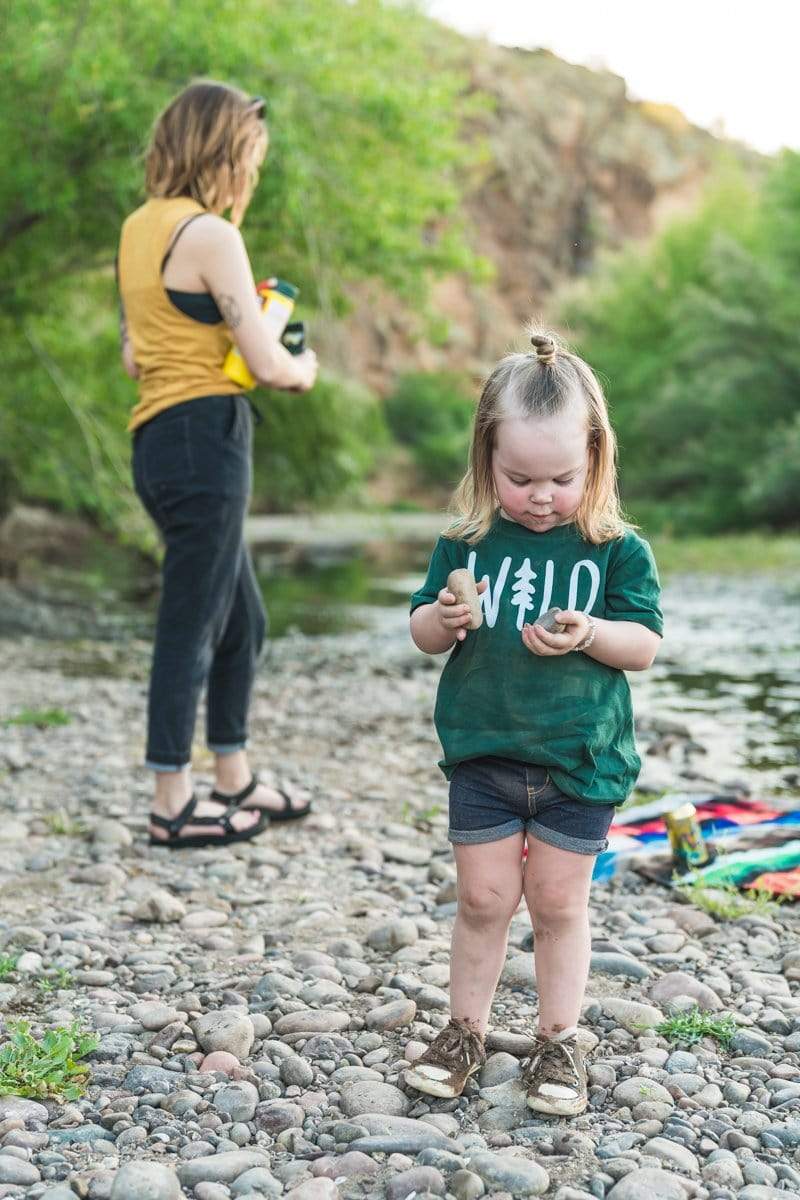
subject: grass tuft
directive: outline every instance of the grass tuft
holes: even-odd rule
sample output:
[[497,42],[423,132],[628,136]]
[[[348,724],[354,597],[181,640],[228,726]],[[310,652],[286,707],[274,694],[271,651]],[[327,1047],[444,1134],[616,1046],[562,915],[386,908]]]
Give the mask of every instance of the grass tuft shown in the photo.
[[715,1038],[723,1047],[727,1048],[738,1028],[733,1016],[728,1012],[720,1016],[703,1011],[698,1006],[686,1012],[675,1013],[654,1028],[655,1032],[681,1045],[689,1046],[708,1036]]
[[0,981],[12,975],[15,971],[19,955],[15,954],[0,954]]
[[34,727],[42,729],[67,725],[71,720],[71,716],[61,708],[39,709],[24,708],[14,715],[5,719],[3,723],[6,726],[17,726]]
[[86,824],[81,819],[72,819],[63,807],[54,811],[44,814],[42,818],[51,834],[70,837],[85,837],[87,830]]
[[778,911],[778,907],[785,897],[774,897],[770,892],[755,888],[742,893],[734,883],[721,881],[710,885],[699,879],[693,882],[686,881],[677,884],[676,889],[686,900],[715,917],[731,920],[744,916],[774,916]]
[[0,1046],[0,1094],[36,1098],[50,1098],[58,1100],[75,1100],[83,1095],[90,1072],[88,1064],[80,1061],[100,1044],[97,1035],[83,1031],[76,1021],[69,1028],[61,1026],[45,1032],[40,1040],[32,1035],[28,1021],[21,1020],[8,1025],[8,1040]]

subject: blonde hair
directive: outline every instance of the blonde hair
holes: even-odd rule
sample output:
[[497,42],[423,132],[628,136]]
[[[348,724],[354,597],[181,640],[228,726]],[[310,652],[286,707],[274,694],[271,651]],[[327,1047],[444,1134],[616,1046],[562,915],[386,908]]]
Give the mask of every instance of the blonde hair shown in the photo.
[[451,507],[456,519],[443,535],[473,543],[480,541],[490,530],[499,507],[492,467],[497,427],[511,414],[524,417],[548,417],[563,411],[580,395],[586,405],[589,464],[586,485],[574,520],[583,539],[598,545],[622,535],[628,527],[622,516],[617,485],[615,434],[610,424],[603,390],[593,371],[580,357],[559,346],[553,335],[535,332],[530,338],[535,352],[508,354],[495,366],[484,385],[475,416],[468,470],[455,491]]
[[259,169],[266,153],[268,138],[263,116],[264,101],[250,97],[237,88],[211,80],[196,80],[171,101],[155,121],[145,160],[145,178],[148,195],[155,197],[190,196],[210,211],[219,215],[230,206],[232,224],[239,226],[257,183]]

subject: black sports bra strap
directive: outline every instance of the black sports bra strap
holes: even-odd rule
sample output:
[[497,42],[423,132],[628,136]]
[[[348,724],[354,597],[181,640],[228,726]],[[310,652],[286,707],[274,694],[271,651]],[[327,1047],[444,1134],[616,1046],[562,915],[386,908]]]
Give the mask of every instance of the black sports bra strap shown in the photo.
[[197,219],[208,214],[205,211],[200,213],[196,213],[188,218],[178,230],[168,248],[162,260],[160,268],[160,273],[162,274],[173,251],[179,239],[191,223]]

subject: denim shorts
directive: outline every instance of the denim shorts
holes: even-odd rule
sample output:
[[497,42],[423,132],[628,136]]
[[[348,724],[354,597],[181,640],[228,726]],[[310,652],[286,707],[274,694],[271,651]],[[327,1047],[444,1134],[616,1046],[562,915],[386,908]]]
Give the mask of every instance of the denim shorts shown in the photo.
[[522,832],[548,844],[580,854],[597,855],[607,848],[606,836],[614,815],[615,805],[587,803],[568,797],[555,786],[545,768],[505,758],[483,757],[465,761],[457,765],[450,781],[449,802],[449,841],[460,844],[475,844],[500,840]]

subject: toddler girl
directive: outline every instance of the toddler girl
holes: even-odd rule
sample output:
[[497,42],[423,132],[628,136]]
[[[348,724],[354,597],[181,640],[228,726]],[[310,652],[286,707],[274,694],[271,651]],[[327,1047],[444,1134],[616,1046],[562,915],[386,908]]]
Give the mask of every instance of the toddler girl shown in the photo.
[[[451,1021],[407,1073],[406,1081],[431,1096],[456,1097],[485,1060],[484,1037],[493,996],[505,956],[510,921],[523,897],[533,925],[539,1032],[523,1077],[529,1106],[539,1112],[573,1116],[586,1108],[586,1075],[576,1035],[590,959],[588,898],[595,856],[604,849],[615,808],[627,799],[639,771],[627,670],[644,670],[653,663],[662,631],[658,578],[650,547],[622,520],[616,483],[616,446],[601,388],[589,365],[545,335],[534,335],[534,353],[508,355],[494,368],[484,387],[476,413],[469,468],[455,495],[457,518],[436,543],[425,583],[412,599],[411,634],[418,648],[432,655],[452,650],[440,679],[434,720],[444,753],[440,765],[450,782],[449,821],[458,877],[458,905],[451,946]],[[468,631],[469,612],[446,588],[448,573],[464,566],[479,580],[484,623]],[[550,633],[535,622],[554,605],[563,631]]]

